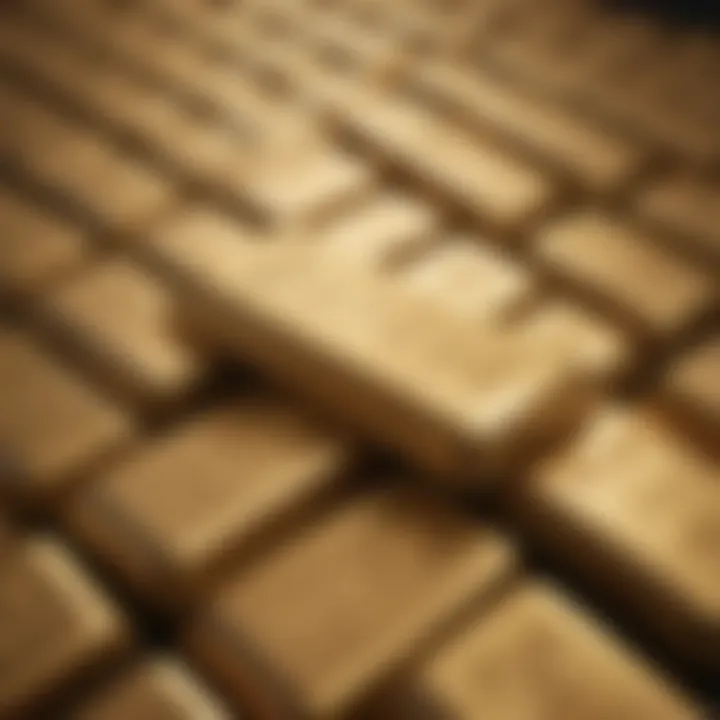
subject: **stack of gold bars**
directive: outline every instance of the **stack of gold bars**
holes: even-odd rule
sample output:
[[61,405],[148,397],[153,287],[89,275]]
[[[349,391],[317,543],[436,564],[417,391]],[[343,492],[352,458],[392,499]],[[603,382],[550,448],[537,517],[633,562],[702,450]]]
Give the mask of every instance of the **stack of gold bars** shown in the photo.
[[0,15],[0,720],[93,720],[703,720],[720,718],[720,82],[720,38],[708,27],[678,24],[585,0],[18,0],[4,3]]

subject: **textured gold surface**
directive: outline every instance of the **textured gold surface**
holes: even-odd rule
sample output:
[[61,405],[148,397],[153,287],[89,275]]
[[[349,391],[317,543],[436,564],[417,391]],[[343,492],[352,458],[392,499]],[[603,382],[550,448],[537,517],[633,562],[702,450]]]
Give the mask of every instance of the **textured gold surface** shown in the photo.
[[[613,720],[718,718],[720,655],[719,287],[720,45],[715,28],[595,0],[27,0],[0,8],[0,720],[188,720],[231,717],[264,720]],[[140,640],[130,658],[125,654],[131,634]]]

